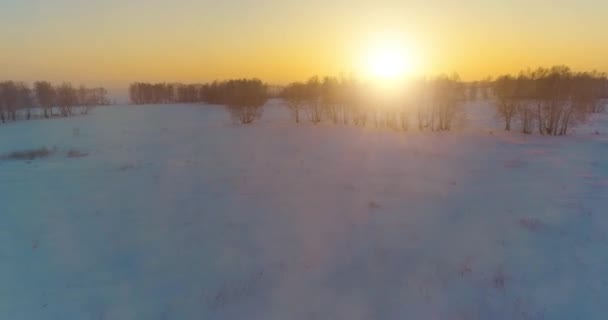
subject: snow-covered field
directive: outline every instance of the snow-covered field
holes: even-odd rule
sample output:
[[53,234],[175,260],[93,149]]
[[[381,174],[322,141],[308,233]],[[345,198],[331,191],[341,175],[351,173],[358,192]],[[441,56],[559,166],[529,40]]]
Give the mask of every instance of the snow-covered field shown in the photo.
[[[96,110],[92,115],[65,119],[26,121],[0,126],[0,154],[43,147],[56,151],[49,157],[32,161],[0,160],[0,319],[81,319],[104,320],[141,319],[604,319],[608,318],[608,115],[601,115],[568,137],[541,137],[502,132],[489,105],[470,105],[467,129],[456,133],[407,133],[327,125],[293,124],[285,111],[272,102],[261,121],[249,127],[232,125],[221,107],[181,106],[110,107]],[[87,155],[83,157],[66,157],[70,149]]]

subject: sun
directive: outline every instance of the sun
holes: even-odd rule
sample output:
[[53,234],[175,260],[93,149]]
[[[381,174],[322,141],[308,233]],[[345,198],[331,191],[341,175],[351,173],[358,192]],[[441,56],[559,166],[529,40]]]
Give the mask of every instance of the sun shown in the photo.
[[365,59],[365,67],[367,75],[372,78],[382,80],[390,80],[401,79],[410,75],[415,71],[416,63],[412,51],[401,45],[386,43],[381,44],[374,44],[369,50]]
[[369,58],[369,70],[372,75],[379,78],[394,78],[404,73],[404,66],[405,64],[400,54],[395,51],[384,49],[372,53]]

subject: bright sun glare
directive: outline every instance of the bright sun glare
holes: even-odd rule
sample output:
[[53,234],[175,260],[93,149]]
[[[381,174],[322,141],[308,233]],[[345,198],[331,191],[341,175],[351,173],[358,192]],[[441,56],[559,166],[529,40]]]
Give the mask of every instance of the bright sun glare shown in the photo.
[[366,67],[368,75],[376,79],[383,80],[393,80],[402,78],[410,75],[414,72],[415,66],[415,60],[410,49],[409,51],[403,46],[391,44],[381,44],[375,46],[370,50],[366,59]]

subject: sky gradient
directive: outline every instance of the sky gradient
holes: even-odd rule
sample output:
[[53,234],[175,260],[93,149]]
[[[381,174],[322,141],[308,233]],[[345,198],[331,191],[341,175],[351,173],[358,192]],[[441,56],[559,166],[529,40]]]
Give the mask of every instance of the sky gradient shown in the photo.
[[566,64],[576,69],[596,69],[608,72],[608,1],[592,0],[539,0],[401,1],[241,0],[206,1],[182,0],[81,1],[69,0],[2,0],[0,7],[0,80],[10,79],[30,82],[37,79],[64,80],[91,85],[122,86],[134,81],[171,81],[194,82],[237,77],[258,77],[275,84],[304,79],[316,74],[360,73],[360,57],[380,38],[397,39],[404,42],[417,58],[417,72],[429,75],[458,72],[464,80],[473,80],[530,67]]

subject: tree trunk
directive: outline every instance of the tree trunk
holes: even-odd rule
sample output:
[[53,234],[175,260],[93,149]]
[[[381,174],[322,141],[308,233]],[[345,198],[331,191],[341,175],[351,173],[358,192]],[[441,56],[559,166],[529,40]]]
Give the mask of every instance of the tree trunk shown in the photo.
[[539,129],[539,133],[542,135],[544,135],[543,126],[541,111],[541,106],[539,102],[538,107],[538,117]]

